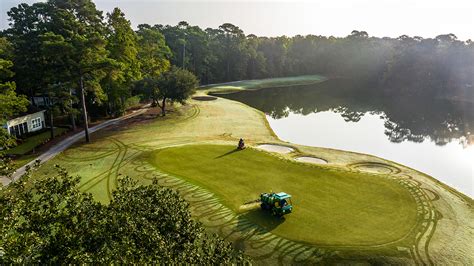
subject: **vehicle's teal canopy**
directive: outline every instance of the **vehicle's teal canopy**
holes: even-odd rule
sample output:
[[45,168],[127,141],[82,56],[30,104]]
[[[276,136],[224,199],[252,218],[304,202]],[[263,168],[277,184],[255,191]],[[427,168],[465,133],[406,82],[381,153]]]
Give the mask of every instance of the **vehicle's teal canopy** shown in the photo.
[[292,196],[284,192],[279,192],[281,193],[276,193],[276,195],[280,200],[288,198],[292,198],[290,197]]

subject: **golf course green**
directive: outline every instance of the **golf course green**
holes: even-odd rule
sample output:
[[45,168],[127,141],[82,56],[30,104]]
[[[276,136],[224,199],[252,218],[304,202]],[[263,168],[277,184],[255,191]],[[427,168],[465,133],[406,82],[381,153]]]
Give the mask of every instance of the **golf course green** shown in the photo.
[[379,245],[403,239],[417,223],[417,209],[416,202],[407,189],[394,180],[382,175],[374,175],[325,166],[317,167],[280,158],[265,152],[250,148],[241,151],[230,145],[187,145],[162,149],[154,152],[148,157],[151,163],[160,170],[184,179],[189,182],[205,188],[217,195],[225,205],[239,213],[239,207],[245,203],[259,198],[260,193],[272,191],[277,192],[283,191],[293,195],[294,212],[281,219],[272,216],[257,209],[241,213],[244,218],[260,225],[271,232],[292,240],[327,246],[348,246]]

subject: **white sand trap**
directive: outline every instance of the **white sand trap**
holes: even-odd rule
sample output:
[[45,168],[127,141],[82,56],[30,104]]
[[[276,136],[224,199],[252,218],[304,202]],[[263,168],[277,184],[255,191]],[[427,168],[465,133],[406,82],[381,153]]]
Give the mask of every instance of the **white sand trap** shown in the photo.
[[307,156],[303,156],[295,158],[295,160],[302,162],[318,164],[327,164],[328,162],[326,160],[319,158]]
[[294,149],[290,147],[280,145],[270,144],[263,144],[256,147],[258,148],[266,151],[279,153],[284,154],[290,153],[294,151]]

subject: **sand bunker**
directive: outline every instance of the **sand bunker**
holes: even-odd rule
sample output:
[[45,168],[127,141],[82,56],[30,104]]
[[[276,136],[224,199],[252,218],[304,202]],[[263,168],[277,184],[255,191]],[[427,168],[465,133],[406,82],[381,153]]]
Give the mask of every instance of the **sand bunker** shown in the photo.
[[191,98],[194,100],[203,101],[210,101],[218,99],[216,98],[218,97],[208,96],[196,96]]
[[280,145],[272,144],[263,144],[256,147],[258,148],[266,151],[279,153],[284,154],[290,153],[294,151],[294,149],[290,147]]
[[326,160],[319,158],[307,156],[303,156],[295,158],[295,160],[302,162],[318,164],[327,164],[328,162]]

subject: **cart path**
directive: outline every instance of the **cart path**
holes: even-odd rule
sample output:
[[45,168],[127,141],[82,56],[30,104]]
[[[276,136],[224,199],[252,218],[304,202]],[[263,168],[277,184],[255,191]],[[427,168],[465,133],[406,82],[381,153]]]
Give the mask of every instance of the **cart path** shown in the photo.
[[[15,171],[11,177],[11,178],[4,177],[0,177],[0,183],[6,186],[13,182],[17,181],[25,173],[28,166],[31,167],[36,162],[34,161],[40,160],[42,164],[55,157],[55,156],[69,147],[73,144],[84,138],[84,130],[83,130],[61,141],[42,154],[37,157],[25,165]],[[95,132],[111,125],[115,125],[122,121],[136,116],[145,113],[147,109],[150,105],[148,104],[142,108],[131,113],[114,119],[108,120],[99,124],[89,128],[89,133],[91,134]]]

